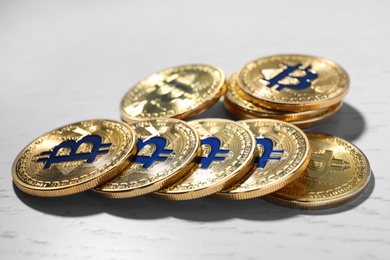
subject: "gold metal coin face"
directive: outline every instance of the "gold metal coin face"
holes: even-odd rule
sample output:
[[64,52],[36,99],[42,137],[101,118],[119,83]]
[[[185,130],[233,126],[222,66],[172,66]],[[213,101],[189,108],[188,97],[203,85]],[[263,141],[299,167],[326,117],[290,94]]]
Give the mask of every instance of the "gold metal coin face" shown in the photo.
[[253,135],[248,129],[237,123],[229,120],[217,119],[203,119],[189,122],[197,131],[200,135],[202,148],[202,155],[199,159],[199,164],[192,173],[179,181],[170,187],[156,192],[155,194],[167,199],[176,200],[184,200],[202,197],[212,194],[221,190],[226,187],[230,186],[244,176],[253,167],[256,154],[256,143]]
[[119,173],[129,164],[128,158],[136,153],[136,138],[135,133],[127,124],[110,120],[91,120],[76,123],[59,128],[48,133],[40,137],[28,145],[17,157],[13,165],[13,176],[14,182],[18,188],[27,193],[38,196],[49,197],[66,195],[80,192],[97,186],[113,178]]
[[171,184],[187,173],[196,165],[193,161],[196,156],[200,155],[200,143],[199,136],[194,128],[185,122],[175,119],[167,118],[142,121],[130,125],[137,134],[138,138],[137,146],[138,151],[130,166],[115,178],[102,186],[95,189],[100,195],[111,198],[125,198],[143,195],[157,190]]
[[324,113],[328,109],[325,108],[300,112],[295,112],[277,111],[269,109],[262,107],[257,104],[245,99],[245,95],[242,91],[237,84],[237,72],[229,78],[227,90],[225,94],[225,105],[228,111],[238,118],[242,119],[259,118],[269,118],[276,119],[289,122],[305,119],[319,115]]
[[136,120],[164,118],[169,117],[181,119],[187,118],[202,112],[215,103],[226,90],[225,75],[221,69],[208,65],[196,64],[198,65],[188,65],[175,67],[153,74],[140,82],[126,93],[121,103],[121,111],[122,119],[127,122],[132,122]]
[[337,206],[351,200],[361,193],[368,184],[371,172],[368,160],[365,156],[358,148],[346,141],[337,137],[327,135],[319,133],[306,133],[310,142],[311,150],[311,158],[307,169],[298,179],[274,193],[268,195],[264,197],[267,200],[282,205],[296,208],[311,209],[329,208]]
[[269,119],[254,119],[239,121],[239,123],[246,127],[254,134],[257,144],[258,156],[256,160],[256,168],[247,176],[232,186],[216,194],[217,197],[236,200],[248,199],[261,196],[276,191],[299,177],[306,168],[309,161],[309,150],[310,152],[309,142],[305,134],[298,127],[282,121]]
[[261,102],[261,105],[268,107],[274,110],[297,111],[304,111],[328,107],[340,102],[346,94],[349,86],[349,78],[346,72],[337,64],[327,59],[302,55],[278,55],[262,58],[254,61],[246,65],[240,72],[237,79],[238,84],[248,98],[253,102]]

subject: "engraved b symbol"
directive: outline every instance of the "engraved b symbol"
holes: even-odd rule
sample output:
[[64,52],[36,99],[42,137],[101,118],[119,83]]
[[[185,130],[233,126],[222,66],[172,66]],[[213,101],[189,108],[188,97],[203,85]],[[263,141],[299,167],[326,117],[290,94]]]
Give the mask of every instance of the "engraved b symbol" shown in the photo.
[[[265,168],[267,162],[271,160],[280,160],[284,150],[273,150],[273,142],[271,139],[267,138],[256,138],[257,144],[261,145],[262,146],[264,150],[261,156],[257,159],[258,164],[257,168],[261,168],[261,169]],[[274,158],[270,156],[273,154],[275,154]]]
[[208,138],[201,140],[201,144],[209,146],[211,148],[210,153],[206,156],[208,157],[201,157],[200,162],[202,170],[208,168],[213,161],[222,161],[226,158],[219,156],[217,156],[217,152],[219,154],[226,154],[230,151],[228,150],[220,149],[221,143],[221,142],[218,138],[212,137],[208,137]]
[[317,178],[326,175],[335,171],[342,171],[345,169],[350,167],[349,163],[343,160],[334,158],[333,155],[333,151],[329,150],[326,150],[324,154],[320,154],[312,153],[311,155],[309,164],[307,169],[311,173]]
[[[300,90],[305,89],[311,86],[311,81],[318,78],[317,74],[312,72],[311,70],[311,66],[309,66],[304,69],[300,68],[304,65],[301,63],[294,66],[286,65],[288,64],[282,64],[286,67],[285,68],[282,72],[270,79],[261,79],[269,83],[266,87],[273,88],[273,86],[279,86],[275,89],[280,92],[282,89],[287,88],[295,90]],[[294,79],[298,81],[298,84],[284,84],[280,81],[288,77]],[[295,71],[298,70],[302,72],[306,75],[301,76],[297,76],[293,75],[294,70]]]
[[[106,149],[100,150],[102,148],[109,148],[112,143],[102,144],[102,138],[97,135],[90,135],[84,137],[77,141],[67,140],[54,147],[53,151],[46,151],[39,154],[42,156],[46,155],[50,155],[49,158],[41,158],[36,161],[39,162],[45,162],[44,169],[50,168],[51,164],[55,163],[75,161],[84,160],[88,163],[92,163],[95,159],[97,155],[102,154],[107,154],[109,150]],[[90,142],[93,146],[91,152],[83,153],[76,153],[81,144]],[[69,155],[58,155],[59,150],[64,148],[69,148],[70,150]]]
[[155,150],[151,156],[142,156],[137,154],[137,155],[134,160],[134,162],[141,163],[143,163],[143,168],[148,168],[156,161],[165,161],[167,158],[167,156],[162,157],[161,154],[170,154],[174,151],[173,150],[167,149],[165,149],[166,143],[167,142],[165,138],[161,137],[153,137],[145,141],[141,140],[143,139],[138,139],[137,144],[138,150],[138,154],[142,149],[142,148],[148,145],[153,145],[155,146]]

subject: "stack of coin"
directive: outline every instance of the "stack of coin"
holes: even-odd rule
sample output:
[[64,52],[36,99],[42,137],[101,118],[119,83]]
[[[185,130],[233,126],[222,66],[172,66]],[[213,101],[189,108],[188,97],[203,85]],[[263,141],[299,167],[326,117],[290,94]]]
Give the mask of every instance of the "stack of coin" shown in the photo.
[[342,101],[348,90],[349,86],[349,77],[345,70],[335,63],[327,59],[309,56],[299,55],[278,55],[258,59],[249,63],[231,76],[228,82],[228,88],[224,98],[226,109],[239,119],[260,118],[271,118],[286,121],[303,128],[326,120],[333,116],[342,106]]

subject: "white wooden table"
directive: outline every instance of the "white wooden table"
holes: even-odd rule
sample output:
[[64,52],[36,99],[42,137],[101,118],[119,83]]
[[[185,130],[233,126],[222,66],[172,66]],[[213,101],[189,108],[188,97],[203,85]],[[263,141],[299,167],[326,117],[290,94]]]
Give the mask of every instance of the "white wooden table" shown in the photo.
[[[0,259],[210,259],[280,259],[284,257],[292,259],[388,259],[390,246],[390,174],[389,170],[390,98],[390,1],[205,1],[8,1],[0,0],[0,7],[0,168]],[[334,209],[314,211],[295,210],[274,205],[259,199],[243,201],[226,201],[210,198],[181,202],[164,201],[150,196],[120,200],[103,199],[89,192],[67,197],[46,199],[29,196],[21,192],[12,185],[11,166],[16,156],[27,144],[42,134],[60,126],[85,119],[104,118],[120,120],[119,103],[126,91],[143,78],[157,71],[173,66],[191,63],[204,63],[219,66],[229,75],[250,61],[260,57],[283,53],[294,53],[320,56],[334,60],[347,70],[351,79],[351,86],[342,109],[332,120],[309,129],[336,135],[352,142],[366,154],[371,164],[373,177],[365,192],[353,202]],[[208,111],[196,117],[230,117],[220,102]]]

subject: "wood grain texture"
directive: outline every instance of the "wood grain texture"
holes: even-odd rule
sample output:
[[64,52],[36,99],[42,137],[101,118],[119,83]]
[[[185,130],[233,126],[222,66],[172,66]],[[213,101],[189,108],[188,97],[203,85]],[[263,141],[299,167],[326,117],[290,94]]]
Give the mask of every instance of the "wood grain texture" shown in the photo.
[[[388,83],[390,79],[390,29],[389,2],[383,1],[257,1],[151,1],[2,1],[0,5],[0,113],[0,259],[172,259],[279,259],[283,257],[297,259],[301,257],[317,259],[387,259],[390,242],[390,181],[388,165],[390,153],[388,135],[390,131],[390,94]],[[120,120],[119,104],[126,91],[140,80],[157,71],[173,66],[192,63],[204,63],[219,66],[229,75],[250,61],[259,57],[286,53],[295,53],[319,56],[331,59],[341,65],[350,75],[351,87],[341,111],[332,119],[308,130],[333,134],[352,142],[364,152],[370,161],[374,176],[363,194],[350,203],[334,209],[314,211],[302,211],[273,205],[260,199],[244,201],[226,201],[210,198],[181,202],[164,201],[152,196],[121,200],[103,199],[89,192],[62,198],[36,198],[20,192],[12,183],[11,166],[19,151],[38,136],[60,126],[86,119],[103,118]],[[217,117],[231,118],[220,102],[196,118]]]

